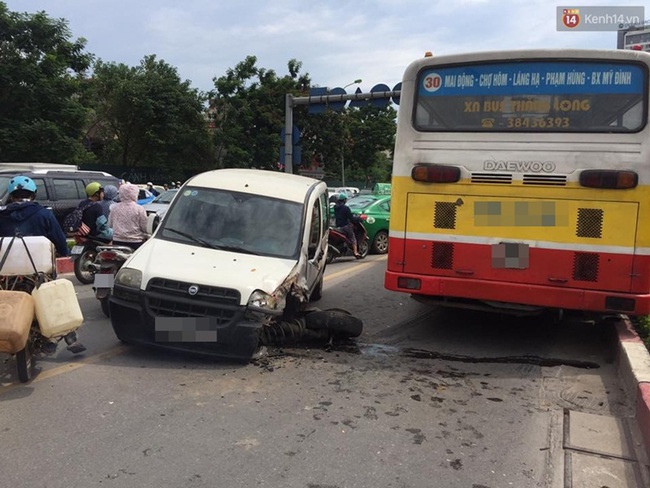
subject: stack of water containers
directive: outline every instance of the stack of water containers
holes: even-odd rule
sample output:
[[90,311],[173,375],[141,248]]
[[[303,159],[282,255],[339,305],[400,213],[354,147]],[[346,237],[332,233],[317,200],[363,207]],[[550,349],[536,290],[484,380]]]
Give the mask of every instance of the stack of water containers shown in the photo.
[[[59,338],[76,329],[83,323],[83,318],[72,282],[66,279],[53,279],[42,284],[29,293],[22,291],[0,290],[0,352],[13,354],[25,348],[29,336],[29,332],[35,317],[42,336],[53,339]],[[55,277],[56,265],[54,247],[47,238],[39,236],[30,237],[0,238],[0,260],[4,260],[0,273],[1,277],[28,277],[35,280],[37,273],[43,273],[50,279]]]

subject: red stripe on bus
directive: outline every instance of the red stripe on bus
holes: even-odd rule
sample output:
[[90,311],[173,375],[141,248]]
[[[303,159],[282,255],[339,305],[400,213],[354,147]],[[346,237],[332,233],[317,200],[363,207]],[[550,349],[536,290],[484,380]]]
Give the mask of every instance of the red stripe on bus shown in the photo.
[[[397,286],[397,277],[417,278],[422,282],[419,294],[511,302],[550,307],[602,311],[606,311],[605,298],[614,296],[636,300],[635,313],[650,313],[650,256],[637,256],[609,253],[586,253],[597,255],[598,269],[587,266],[576,271],[576,251],[529,248],[529,267],[525,269],[503,269],[493,267],[491,245],[444,242],[445,247],[453,243],[452,260],[445,259],[444,250],[434,258],[433,242],[425,240],[407,240],[391,238],[387,263],[386,288],[397,291],[412,292]],[[440,260],[435,265],[449,266],[449,269],[433,268],[435,259]],[[593,256],[587,256],[587,265]]]

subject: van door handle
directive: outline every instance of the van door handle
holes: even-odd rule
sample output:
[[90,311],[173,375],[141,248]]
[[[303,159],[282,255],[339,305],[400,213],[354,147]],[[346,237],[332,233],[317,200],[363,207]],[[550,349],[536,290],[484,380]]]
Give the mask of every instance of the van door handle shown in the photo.
[[475,274],[473,270],[465,270],[459,269],[454,271],[457,272],[455,273],[462,275],[467,275],[467,276]]

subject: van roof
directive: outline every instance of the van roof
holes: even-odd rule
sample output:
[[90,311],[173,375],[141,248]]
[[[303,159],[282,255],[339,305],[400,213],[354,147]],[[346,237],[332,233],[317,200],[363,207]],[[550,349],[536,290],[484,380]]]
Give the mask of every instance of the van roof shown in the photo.
[[297,175],[266,170],[244,169],[220,169],[202,173],[191,178],[187,183],[188,185],[229,190],[277,198],[301,203],[305,202],[305,195],[311,188],[321,184],[325,187],[325,183],[319,180]]

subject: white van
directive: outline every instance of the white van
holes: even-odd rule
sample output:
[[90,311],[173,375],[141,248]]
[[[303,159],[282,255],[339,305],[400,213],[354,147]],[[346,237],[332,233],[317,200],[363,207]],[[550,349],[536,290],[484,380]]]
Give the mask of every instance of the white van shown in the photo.
[[137,250],[117,274],[110,302],[111,323],[117,336],[121,341],[241,359],[250,359],[258,346],[261,328],[277,319],[290,320],[304,303],[321,297],[327,252],[328,222],[327,189],[324,182],[300,176],[268,171],[245,169],[224,169],[198,174],[183,185],[151,239]]

